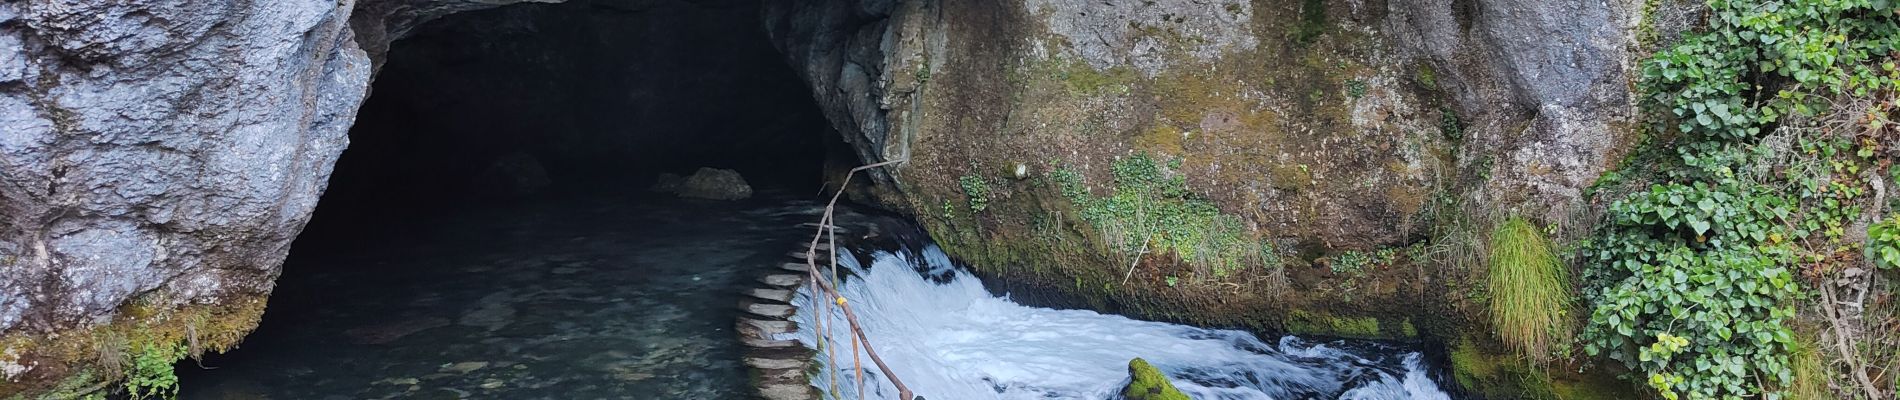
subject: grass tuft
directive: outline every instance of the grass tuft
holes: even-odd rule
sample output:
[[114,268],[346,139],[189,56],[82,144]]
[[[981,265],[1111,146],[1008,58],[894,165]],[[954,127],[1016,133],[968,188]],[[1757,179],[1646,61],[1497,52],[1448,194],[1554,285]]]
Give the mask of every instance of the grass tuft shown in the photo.
[[1786,393],[1786,398],[1798,400],[1818,399],[1826,399],[1834,397],[1828,386],[1830,375],[1827,364],[1817,349],[1818,345],[1812,342],[1813,338],[1801,337],[1793,347],[1790,358],[1793,377],[1791,384]]
[[1491,293],[1491,320],[1500,338],[1534,361],[1541,362],[1549,358],[1555,344],[1567,339],[1570,333],[1568,313],[1569,278],[1567,270],[1554,253],[1543,232],[1522,217],[1512,217],[1499,224],[1490,238],[1490,262],[1488,288]]

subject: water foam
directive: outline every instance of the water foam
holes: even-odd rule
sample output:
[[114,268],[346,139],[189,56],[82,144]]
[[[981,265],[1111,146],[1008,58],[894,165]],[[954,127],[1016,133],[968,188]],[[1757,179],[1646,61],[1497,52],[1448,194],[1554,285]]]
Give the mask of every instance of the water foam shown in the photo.
[[[1242,331],[1208,329],[1140,320],[1088,311],[1027,307],[989,293],[976,278],[956,267],[935,245],[926,245],[917,255],[877,252],[869,269],[841,255],[842,266],[850,275],[841,289],[879,353],[900,379],[917,394],[933,399],[1113,399],[1128,380],[1127,363],[1134,357],[1142,357],[1170,376],[1182,391],[1197,399],[1450,399],[1431,379],[1419,352],[1373,343],[1315,341],[1289,336],[1270,344]],[[842,318],[832,307],[832,337],[846,340],[831,350],[841,362],[829,363],[821,350],[819,360],[827,366],[814,375],[813,384],[829,392],[835,377],[840,398],[857,399],[850,344]],[[815,347],[815,309],[807,291],[795,300],[801,311],[793,317],[802,330],[781,336]],[[866,399],[897,399],[896,390],[865,357]]]

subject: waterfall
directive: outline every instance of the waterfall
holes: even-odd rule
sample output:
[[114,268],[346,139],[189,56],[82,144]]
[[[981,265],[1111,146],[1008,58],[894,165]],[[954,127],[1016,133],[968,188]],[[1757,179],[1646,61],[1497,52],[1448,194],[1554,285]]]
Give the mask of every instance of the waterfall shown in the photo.
[[[866,335],[893,371],[914,392],[931,400],[994,399],[1115,399],[1128,380],[1127,363],[1140,356],[1167,374],[1181,391],[1197,399],[1450,399],[1429,376],[1429,367],[1416,350],[1376,342],[1316,340],[1290,336],[1268,342],[1242,331],[1209,329],[1133,319],[1083,310],[1063,310],[1025,306],[990,294],[975,277],[957,266],[933,243],[911,251],[873,253],[869,267],[861,264],[846,250],[840,253],[842,274],[847,275],[840,289],[858,316]],[[811,382],[828,393],[835,377],[838,398],[857,399],[856,379],[847,327],[835,307],[828,304],[832,337],[843,340],[828,352],[839,360],[832,363],[823,349],[817,358],[821,366]],[[777,338],[794,339],[815,349],[816,311],[807,291],[793,300],[800,310],[793,318],[802,329]],[[897,391],[864,356],[866,399],[895,399]]]

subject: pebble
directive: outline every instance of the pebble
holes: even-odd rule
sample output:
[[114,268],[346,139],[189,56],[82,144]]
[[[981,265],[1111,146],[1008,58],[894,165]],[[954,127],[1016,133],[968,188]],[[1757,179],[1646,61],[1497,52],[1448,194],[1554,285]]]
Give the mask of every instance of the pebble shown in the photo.
[[443,371],[459,373],[467,373],[487,367],[490,362],[480,361],[471,361],[469,362],[462,362],[450,364],[444,364],[441,369]]
[[385,379],[375,382],[376,384],[399,385],[415,385],[419,383],[419,380],[415,378],[391,378],[389,379]]

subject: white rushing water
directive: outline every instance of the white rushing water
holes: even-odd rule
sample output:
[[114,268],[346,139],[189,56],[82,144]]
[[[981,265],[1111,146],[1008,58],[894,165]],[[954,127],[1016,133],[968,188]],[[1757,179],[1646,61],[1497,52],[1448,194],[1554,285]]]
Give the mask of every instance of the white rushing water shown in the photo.
[[[918,258],[898,253],[877,253],[868,271],[842,253],[840,263],[853,274],[841,288],[873,344],[898,377],[917,394],[932,400],[1023,399],[1114,399],[1128,380],[1127,364],[1140,356],[1170,376],[1179,389],[1197,399],[1450,399],[1428,376],[1421,355],[1411,350],[1371,343],[1311,341],[1289,336],[1267,344],[1249,333],[1137,320],[1085,310],[1060,310],[1025,306],[990,294],[976,278],[955,267],[939,249],[929,244]],[[832,337],[847,340],[831,350],[840,361],[814,375],[813,384],[828,392],[835,374],[840,399],[857,399],[851,352],[843,317],[832,308]],[[802,329],[784,336],[812,347],[816,336],[815,313],[806,292],[795,300],[801,310],[794,318]],[[897,399],[896,391],[865,356],[866,399]]]

